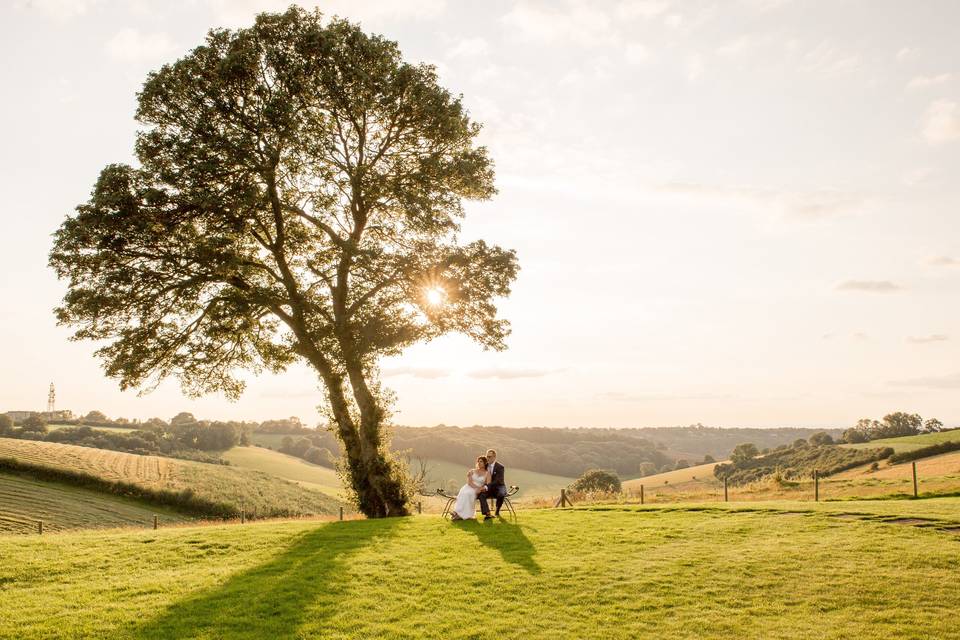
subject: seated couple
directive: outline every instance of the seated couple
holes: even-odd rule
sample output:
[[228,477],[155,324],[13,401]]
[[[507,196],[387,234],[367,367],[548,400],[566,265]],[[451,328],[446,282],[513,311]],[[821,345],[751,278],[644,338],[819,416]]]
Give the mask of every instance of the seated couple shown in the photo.
[[489,448],[485,455],[479,456],[476,460],[476,466],[467,472],[466,478],[467,482],[460,490],[451,514],[452,520],[469,520],[475,517],[475,500],[480,499],[481,510],[485,520],[493,518],[490,512],[487,499],[491,497],[496,498],[496,507],[495,516],[500,518],[500,511],[507,493],[507,488],[504,481],[505,469],[503,465],[497,461],[497,454],[495,450]]

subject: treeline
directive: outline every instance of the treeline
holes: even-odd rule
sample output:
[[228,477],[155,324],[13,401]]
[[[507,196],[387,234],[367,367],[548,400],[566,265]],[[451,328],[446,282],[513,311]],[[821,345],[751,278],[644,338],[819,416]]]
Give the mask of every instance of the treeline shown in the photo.
[[925,420],[918,414],[909,414],[905,412],[895,412],[885,416],[879,421],[866,418],[859,420],[855,426],[843,432],[842,438],[845,443],[863,443],[878,439],[891,438],[938,432],[944,429],[943,423],[935,417]]
[[811,438],[812,443],[800,439],[793,445],[762,453],[751,443],[742,444],[734,449],[730,462],[714,466],[714,474],[719,479],[726,479],[731,485],[740,485],[761,480],[769,476],[775,476],[784,480],[798,480],[812,477],[815,470],[822,476],[828,476],[852,468],[891,457],[895,451],[890,447],[871,449],[856,449],[839,447],[817,438]]
[[158,419],[149,423],[142,423],[132,430],[108,430],[85,425],[74,427],[61,427],[51,431],[41,417],[32,416],[15,427],[8,416],[0,416],[0,437],[24,439],[69,444],[146,455],[157,455],[205,462],[227,464],[217,453],[237,445],[248,444],[252,428],[249,424],[234,422],[214,422],[197,420],[190,414],[184,412],[176,416],[168,423]]

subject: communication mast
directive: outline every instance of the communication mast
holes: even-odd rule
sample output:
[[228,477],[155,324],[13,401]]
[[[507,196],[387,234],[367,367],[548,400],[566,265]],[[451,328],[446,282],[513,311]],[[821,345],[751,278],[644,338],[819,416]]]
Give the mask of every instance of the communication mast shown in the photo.
[[49,388],[47,404],[47,413],[52,414],[55,410],[55,388],[53,383],[51,381]]

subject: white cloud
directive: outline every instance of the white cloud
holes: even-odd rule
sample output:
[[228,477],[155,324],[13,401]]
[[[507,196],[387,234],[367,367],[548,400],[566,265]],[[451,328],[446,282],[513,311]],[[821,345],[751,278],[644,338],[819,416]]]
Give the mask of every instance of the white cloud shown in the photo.
[[561,6],[554,5],[515,4],[509,12],[503,16],[502,21],[517,32],[523,39],[541,44],[559,42],[568,42],[586,46],[595,46],[618,41],[620,36],[615,32],[610,16],[590,3],[580,2],[571,2]]
[[105,43],[106,49],[110,56],[119,60],[136,62],[160,60],[171,57],[178,50],[177,46],[167,34],[163,33],[146,34],[132,28],[124,28]]
[[436,379],[449,376],[450,372],[448,369],[436,367],[424,367],[403,366],[399,367],[388,367],[383,369],[382,374],[385,377],[411,376],[415,378],[430,379]]
[[907,338],[907,342],[915,344],[924,344],[948,341],[949,337],[944,334],[932,334],[925,336],[911,336]]
[[902,47],[897,53],[895,57],[898,61],[902,62],[914,56],[916,52],[916,49],[908,47]]
[[933,266],[944,267],[960,267],[960,259],[947,256],[937,256],[929,260],[928,263]]
[[915,387],[934,389],[956,389],[960,388],[960,373],[954,373],[945,375],[914,378],[902,380],[892,381],[888,383],[895,386]]
[[460,41],[448,50],[447,55],[452,58],[463,57],[473,58],[486,56],[490,50],[489,42],[486,39],[479,37],[467,38]]
[[102,4],[102,0],[21,0],[14,3],[16,9],[30,11],[38,11],[57,20],[68,20],[86,14],[97,5]]
[[886,280],[875,281],[873,280],[847,280],[836,285],[835,289],[839,291],[851,291],[873,293],[892,293],[902,290],[902,287],[890,281]]
[[[327,16],[339,16],[354,21],[364,22],[395,18],[425,20],[437,18],[446,10],[447,0],[365,0],[361,2],[354,0],[341,0],[311,1],[305,0],[297,3],[309,9],[317,7]],[[243,27],[251,25],[256,14],[263,12],[283,12],[292,4],[291,0],[208,0],[218,23],[223,26],[236,27]]]
[[938,75],[928,76],[923,75],[914,77],[907,83],[906,88],[909,90],[921,90],[945,84],[953,78],[953,74],[949,73],[943,73]]
[[696,82],[703,74],[705,68],[702,56],[698,53],[695,53],[687,57],[685,64],[685,68],[687,80],[691,82]]
[[930,105],[925,114],[922,136],[929,144],[939,144],[960,139],[960,110],[957,103],[947,100],[937,100]]
[[825,189],[810,191],[792,191],[781,189],[741,186],[716,185],[696,183],[673,182],[657,185],[656,190],[667,193],[713,200],[719,199],[745,202],[764,209],[773,209],[785,217],[795,219],[816,220],[859,212],[868,201],[864,196],[856,193],[833,189]]
[[624,0],[618,4],[616,11],[619,18],[628,19],[639,17],[648,20],[655,18],[667,12],[670,7],[670,3],[663,0]]
[[491,379],[489,378],[504,379],[533,378],[543,377],[555,371],[550,370],[531,368],[496,367],[492,368],[482,369],[472,371],[468,373],[469,377],[480,379]]
[[919,185],[927,181],[929,178],[937,173],[936,169],[929,167],[919,167],[921,168],[914,169],[906,173],[901,177],[904,184],[911,187]]
[[625,52],[625,56],[628,62],[632,64],[641,64],[646,62],[650,59],[650,54],[647,48],[643,45],[639,43],[631,43],[626,46]]
[[859,54],[846,52],[841,50],[826,42],[822,42],[802,56],[800,67],[803,72],[820,73],[827,75],[833,75],[849,73],[856,71],[860,68],[861,62]]

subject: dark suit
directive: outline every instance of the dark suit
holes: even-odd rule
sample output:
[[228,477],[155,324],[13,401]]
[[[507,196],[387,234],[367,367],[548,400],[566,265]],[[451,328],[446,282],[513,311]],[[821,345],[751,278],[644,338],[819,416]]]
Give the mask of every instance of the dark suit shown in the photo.
[[491,497],[496,498],[496,513],[498,516],[507,493],[507,488],[505,484],[505,467],[500,463],[496,461],[489,470],[491,475],[491,480],[486,484],[486,489],[479,494],[480,504],[483,515],[489,515],[489,506],[487,500]]

